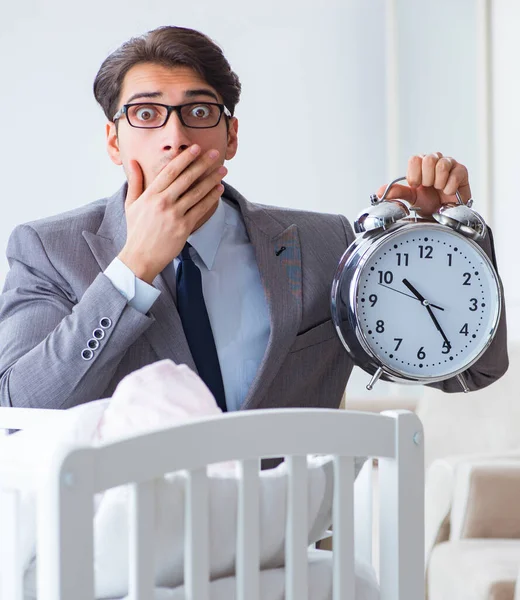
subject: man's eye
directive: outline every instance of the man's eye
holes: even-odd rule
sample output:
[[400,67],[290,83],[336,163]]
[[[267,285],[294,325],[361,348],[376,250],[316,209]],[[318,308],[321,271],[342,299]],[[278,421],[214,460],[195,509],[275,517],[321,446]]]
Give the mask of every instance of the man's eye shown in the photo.
[[157,111],[152,107],[140,107],[135,109],[135,117],[141,121],[148,121],[152,120],[157,117]]
[[190,112],[191,116],[196,118],[199,119],[203,119],[209,117],[211,113],[211,107],[210,107],[206,105],[199,105],[192,107],[192,108]]

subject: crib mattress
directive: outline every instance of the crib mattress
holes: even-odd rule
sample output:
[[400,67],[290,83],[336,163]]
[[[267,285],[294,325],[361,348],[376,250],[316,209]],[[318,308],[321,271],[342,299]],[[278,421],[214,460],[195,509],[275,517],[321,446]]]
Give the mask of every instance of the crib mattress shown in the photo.
[[[332,600],[332,552],[324,550],[309,550],[309,600]],[[355,570],[355,600],[379,600],[379,587],[373,567],[361,561],[356,561]],[[284,600],[285,584],[285,568],[280,568],[263,570],[260,574],[260,600]],[[236,600],[236,584],[235,577],[227,577],[210,582],[210,600]],[[173,589],[156,588],[153,600],[185,600],[184,585]],[[24,600],[37,600],[35,585],[35,570],[33,566],[27,573],[25,579],[25,593]],[[113,598],[105,600],[130,600],[129,595],[122,598]]]

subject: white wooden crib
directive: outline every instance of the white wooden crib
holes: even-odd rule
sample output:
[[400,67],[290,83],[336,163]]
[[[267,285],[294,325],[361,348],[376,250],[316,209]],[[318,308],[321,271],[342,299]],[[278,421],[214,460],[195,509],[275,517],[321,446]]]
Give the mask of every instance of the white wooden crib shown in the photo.
[[[259,457],[287,457],[289,474],[285,557],[285,599],[292,600],[308,599],[307,556],[307,537],[300,524],[306,521],[307,454],[334,454],[333,557],[333,600],[354,600],[354,554],[371,561],[370,480],[369,462],[357,479],[354,493],[354,456],[378,457],[380,512],[380,549],[379,564],[381,600],[420,600],[424,598],[424,535],[423,498],[424,478],[422,428],[419,419],[408,411],[390,411],[380,414],[333,410],[293,409],[247,411],[223,415],[99,447],[61,446],[46,472],[38,474],[34,468],[12,469],[7,453],[0,457],[0,600],[23,600],[23,572],[17,561],[20,490],[35,489],[37,496],[38,565],[37,572],[38,600],[94,600],[93,537],[93,498],[96,493],[125,484],[131,485],[129,531],[130,539],[128,597],[134,600],[154,599],[154,554],[152,533],[154,520],[154,481],[175,470],[190,470],[186,492],[184,583],[186,600],[209,600],[208,541],[208,479],[205,465],[238,459],[240,463],[237,526],[236,599],[259,600],[258,509]],[[0,408],[0,427],[22,429],[29,426],[51,428],[62,412]],[[363,520],[354,521],[356,503],[362,503]]]

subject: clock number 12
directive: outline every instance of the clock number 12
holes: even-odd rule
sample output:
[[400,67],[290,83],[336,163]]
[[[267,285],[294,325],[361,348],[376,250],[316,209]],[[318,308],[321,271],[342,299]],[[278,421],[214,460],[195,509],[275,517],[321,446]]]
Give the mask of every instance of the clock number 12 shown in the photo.
[[419,245],[420,257],[420,258],[430,259],[434,258],[432,256],[433,247],[428,245],[428,246]]

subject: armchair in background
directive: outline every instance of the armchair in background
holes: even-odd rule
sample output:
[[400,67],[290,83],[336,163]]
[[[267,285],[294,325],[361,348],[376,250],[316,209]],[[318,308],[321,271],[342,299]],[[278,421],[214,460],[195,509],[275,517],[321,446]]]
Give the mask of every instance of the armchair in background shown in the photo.
[[425,493],[425,529],[428,600],[520,600],[520,395],[515,377],[516,372],[520,365],[520,348],[514,346],[510,351],[510,366],[508,372],[498,381],[485,389],[467,394],[446,394],[430,388],[425,389],[418,403],[417,412],[423,423],[425,435],[426,488]]

